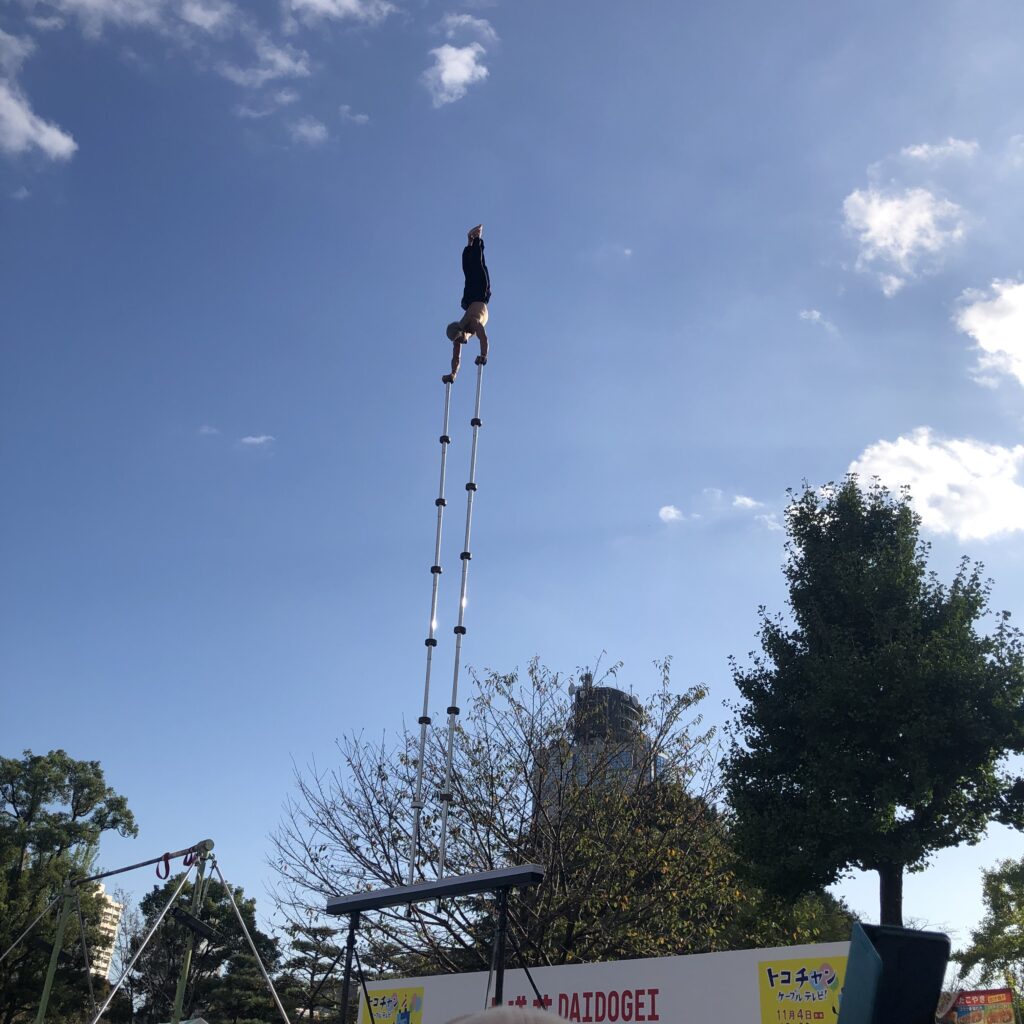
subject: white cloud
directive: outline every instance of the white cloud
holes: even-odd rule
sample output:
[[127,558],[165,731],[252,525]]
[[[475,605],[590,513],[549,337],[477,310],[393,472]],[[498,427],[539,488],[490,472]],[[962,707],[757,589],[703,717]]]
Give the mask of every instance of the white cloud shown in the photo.
[[893,295],[918,273],[919,265],[925,257],[937,261],[943,250],[964,237],[965,229],[961,208],[951,201],[940,199],[925,188],[912,188],[899,193],[884,193],[873,186],[865,190],[856,190],[844,199],[843,210],[847,229],[858,237],[859,247],[857,266],[858,270],[867,270],[878,264],[888,265],[898,271],[884,270],[880,273],[880,282],[886,296]]
[[933,436],[929,427],[922,427],[894,441],[880,441],[870,446],[850,466],[850,470],[866,478],[877,476],[891,490],[909,484],[914,504],[926,529],[941,534],[952,533],[960,540],[980,540],[1024,529],[1024,486],[1018,481],[1024,462],[1024,446],[1005,447],[968,439],[941,439]]
[[65,19],[57,15],[46,16],[32,15],[26,19],[36,30],[43,32],[59,30],[63,28],[65,24]]
[[394,5],[386,0],[289,0],[288,5],[291,12],[307,22],[315,21],[323,18],[341,20],[348,19],[370,23],[380,21],[395,10]]
[[658,514],[660,520],[665,523],[680,521],[685,518],[681,510],[673,505],[667,505],[660,508]]
[[50,5],[65,15],[77,18],[86,34],[97,37],[108,23],[122,27],[157,27],[161,25],[165,11],[165,0],[50,0]]
[[762,507],[763,503],[744,495],[735,495],[732,502],[733,507],[751,510],[755,508]]
[[972,338],[980,350],[978,366],[979,374],[976,378],[979,383],[990,384],[995,382],[986,374],[991,371],[1012,376],[1024,386],[1024,281],[996,280],[992,282],[990,295],[974,290],[963,293],[962,299],[965,303],[954,318],[958,328]]
[[288,45],[279,45],[264,34],[258,33],[252,39],[258,62],[254,67],[242,68],[232,64],[222,64],[219,69],[222,76],[239,85],[250,88],[257,88],[274,79],[289,77],[307,77],[311,74],[308,54],[304,51],[296,49]]
[[77,144],[71,136],[52,123],[44,120],[34,113],[28,100],[13,79],[0,78],[0,152],[13,156],[20,155],[33,148],[40,150],[44,155],[53,160],[68,160],[77,149]]
[[35,52],[36,46],[31,38],[12,35],[0,29],[0,73],[11,76],[16,75],[24,61]]
[[250,447],[263,447],[275,442],[275,437],[271,435],[248,435],[243,437],[239,440],[242,445]]
[[10,198],[17,201],[23,201],[28,199],[32,194],[26,186],[21,186],[10,194]]
[[763,525],[767,530],[775,532],[781,532],[784,528],[774,513],[767,514],[759,514],[755,516],[755,520]]
[[831,334],[838,336],[839,332],[835,324],[830,321],[817,309],[806,309],[799,311],[798,316],[800,320],[808,322],[821,327]]
[[201,435],[206,436],[220,435],[220,430],[212,425],[204,424],[199,427],[197,432]]
[[304,116],[289,125],[289,131],[292,141],[312,146],[319,145],[326,141],[328,134],[325,124],[311,116]]
[[979,144],[974,140],[963,140],[952,137],[948,137],[944,143],[936,144],[921,144],[904,147],[901,151],[901,156],[923,162],[936,163],[950,158],[971,159],[976,155],[979,149]]
[[447,13],[442,20],[441,26],[446,36],[450,41],[458,35],[472,34],[480,43],[493,43],[498,41],[497,33],[489,21],[466,14],[459,14]]
[[293,89],[281,89],[274,93],[264,105],[257,107],[241,104],[237,105],[234,109],[236,116],[248,119],[261,119],[269,116],[285,106],[293,104],[299,100],[299,94]]
[[342,104],[339,108],[339,114],[344,121],[350,122],[359,125],[364,125],[370,122],[369,116],[363,113],[355,113],[349,104]]
[[436,63],[423,73],[422,81],[431,94],[434,108],[462,99],[470,85],[483,80],[488,76],[488,69],[479,62],[486,52],[480,44],[475,42],[465,47],[455,47],[447,43],[429,52]]
[[230,26],[235,20],[237,16],[237,8],[227,0],[183,0],[179,12],[179,16],[188,23],[209,33],[215,33]]

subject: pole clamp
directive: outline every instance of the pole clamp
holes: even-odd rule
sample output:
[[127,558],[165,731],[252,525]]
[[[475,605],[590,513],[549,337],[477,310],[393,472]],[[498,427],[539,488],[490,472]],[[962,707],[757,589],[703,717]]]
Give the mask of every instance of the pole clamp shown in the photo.
[[482,419],[479,417],[473,417],[470,422],[472,427],[482,427]]
[[437,638],[427,638],[425,641],[425,646],[430,647],[437,647]]
[[475,482],[469,481],[465,486],[466,491],[473,492],[477,491],[477,486]]
[[436,564],[432,565],[430,570],[432,574],[438,575],[442,573],[442,567]]
[[466,635],[466,627],[461,625],[454,626],[454,633],[458,635]]

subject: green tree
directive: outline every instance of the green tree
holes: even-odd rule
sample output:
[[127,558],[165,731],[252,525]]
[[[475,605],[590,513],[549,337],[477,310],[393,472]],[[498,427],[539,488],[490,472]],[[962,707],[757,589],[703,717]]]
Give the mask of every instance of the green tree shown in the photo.
[[920,522],[905,491],[895,496],[877,482],[865,489],[850,475],[841,485],[793,493],[785,514],[788,537],[785,571],[792,622],[761,612],[761,652],[747,669],[733,661],[734,680],[740,693],[734,742],[724,767],[728,800],[734,812],[737,849],[755,879],[771,891],[792,896],[833,882],[851,867],[879,873],[882,924],[902,923],[902,873],[923,869],[934,850],[979,841],[989,820],[1024,826],[1024,781],[1008,770],[1007,754],[1024,750],[1024,662],[1021,638],[1004,611],[987,635],[978,630],[989,604],[989,588],[979,565],[963,561],[948,587],[926,568],[929,547],[919,537]]
[[[98,761],[76,761],[61,749],[40,756],[26,750],[21,758],[0,758],[0,952],[5,951],[72,878],[87,874],[102,834],[111,830],[128,837],[137,834],[136,824],[124,798],[107,786]],[[0,1024],[13,1024],[34,1016],[42,990],[51,945],[55,937],[57,911],[56,907],[0,965]],[[52,1019],[87,1003],[87,983],[76,920],[65,933],[60,964],[50,1002]],[[100,913],[93,891],[84,887],[80,894],[87,928],[94,927]]]
[[[248,1008],[261,1007],[270,1011],[261,1019],[271,1019],[276,1011],[233,911],[226,887],[217,880],[208,878],[204,898],[196,916],[217,933],[213,938],[197,937],[183,1003],[186,1015],[197,1016],[209,1011],[213,1019],[248,1019]],[[131,980],[136,994],[135,1020],[148,1024],[170,1020],[186,944],[191,932],[168,914],[136,963]],[[272,973],[279,955],[277,941],[257,927],[255,899],[246,898],[241,888],[231,887],[236,901],[266,969]],[[181,879],[180,873],[155,886],[140,902],[141,919],[137,932],[129,939],[132,953],[136,951],[145,933],[167,903]],[[187,882],[176,904],[191,912],[193,882]]]
[[[533,663],[527,679],[493,673],[476,680],[455,737],[454,799],[449,824],[446,872],[463,873],[528,862],[542,862],[548,870],[542,885],[525,891],[510,903],[510,964],[518,947],[529,964],[547,964],[717,950],[746,944],[748,934],[773,932],[782,941],[792,940],[785,924],[807,937],[796,915],[778,925],[757,918],[760,894],[737,883],[727,824],[715,810],[717,748],[712,731],[702,727],[696,707],[706,694],[701,686],[673,693],[665,663],[660,691],[642,708],[642,737],[580,745],[574,732],[581,703],[566,692],[568,680]],[[351,739],[341,744],[347,772],[297,774],[298,798],[290,802],[275,838],[280,903],[300,920],[334,894],[405,884],[410,848],[411,799],[418,737],[406,733],[394,748]],[[410,918],[401,907],[365,921],[366,963],[382,972],[406,974],[488,968],[494,909],[479,897],[421,906]],[[438,815],[424,812],[420,871],[437,872]],[[426,779],[431,786],[443,777],[444,731],[436,730],[427,751]],[[848,936],[847,917],[838,936]]]
[[978,928],[971,933],[971,942],[966,950],[954,954],[953,959],[959,962],[965,975],[977,971],[980,983],[985,985],[1006,983],[1012,988],[1018,1001],[1024,991],[1024,859],[1001,861],[995,869],[983,872],[983,898],[987,910]]
[[340,989],[338,966],[344,947],[337,942],[338,929],[325,925],[315,925],[312,914],[306,921],[288,924],[287,929],[289,954],[281,966],[282,973],[277,982],[281,997],[287,1007],[297,1010],[305,1020],[312,1020],[337,1007]]

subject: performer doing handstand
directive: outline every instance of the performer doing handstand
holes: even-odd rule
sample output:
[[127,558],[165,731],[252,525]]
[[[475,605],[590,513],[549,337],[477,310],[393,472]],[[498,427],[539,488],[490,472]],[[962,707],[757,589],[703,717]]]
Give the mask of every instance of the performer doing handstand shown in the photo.
[[451,383],[456,379],[461,359],[461,346],[467,342],[470,336],[477,336],[480,343],[480,354],[475,361],[477,366],[486,364],[488,349],[488,339],[485,329],[488,319],[488,304],[491,294],[489,276],[484,256],[484,247],[481,224],[468,231],[468,243],[462,254],[462,264],[465,280],[464,292],[461,305],[465,313],[461,320],[450,323],[446,331],[447,336],[453,343],[451,372],[442,377],[442,382]]

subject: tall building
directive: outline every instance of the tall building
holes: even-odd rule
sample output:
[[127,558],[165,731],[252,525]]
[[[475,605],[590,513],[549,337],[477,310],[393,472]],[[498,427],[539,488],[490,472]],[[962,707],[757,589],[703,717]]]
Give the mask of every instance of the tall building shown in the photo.
[[614,687],[594,685],[591,674],[582,675],[580,687],[570,690],[573,702],[566,740],[553,743],[537,755],[535,792],[540,805],[550,810],[557,802],[566,783],[585,784],[598,778],[640,784],[656,780],[663,771],[663,759],[657,754],[651,741],[644,731],[644,712],[638,698]]
[[99,938],[90,950],[90,966],[93,974],[109,980],[109,973],[115,948],[117,933],[124,906],[106,893],[103,883],[99,883],[95,891],[101,901],[101,916],[99,924]]

